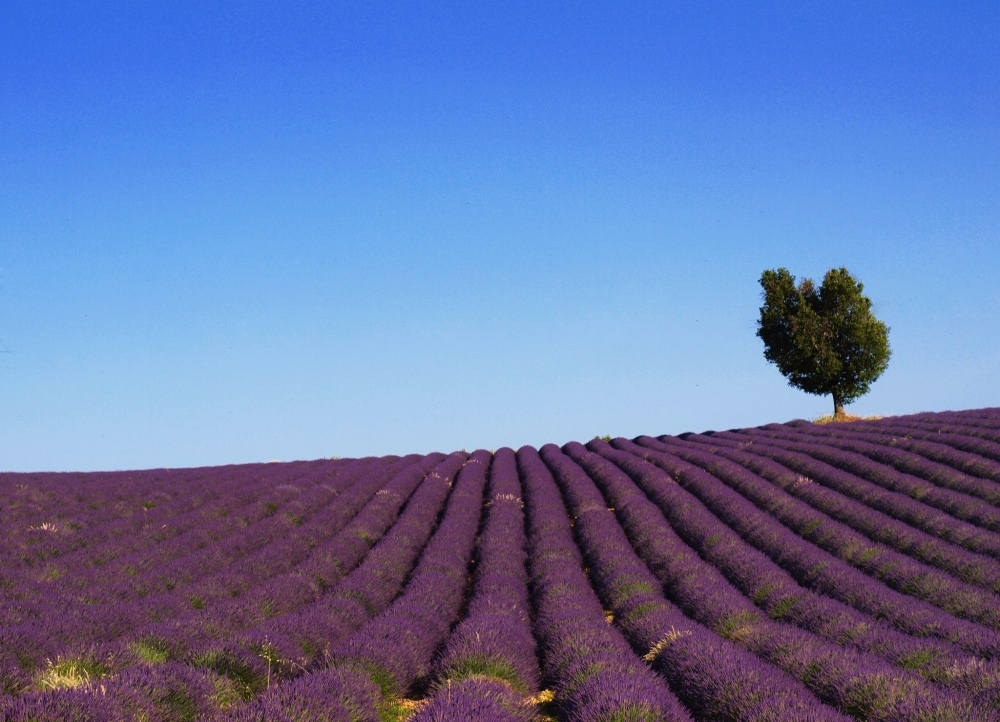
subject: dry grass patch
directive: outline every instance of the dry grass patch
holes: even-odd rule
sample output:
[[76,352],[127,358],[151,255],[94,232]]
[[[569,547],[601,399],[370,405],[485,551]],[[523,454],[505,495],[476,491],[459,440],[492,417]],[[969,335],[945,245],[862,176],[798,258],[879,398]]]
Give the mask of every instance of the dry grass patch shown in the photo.
[[101,678],[107,674],[107,670],[104,665],[92,660],[77,658],[61,658],[54,662],[49,661],[46,667],[38,676],[36,683],[38,688],[44,690],[71,689],[89,685],[93,680]]
[[812,420],[812,423],[822,425],[830,423],[840,423],[866,420],[880,420],[885,417],[880,415],[862,416],[847,414],[839,417],[831,414],[821,416]]

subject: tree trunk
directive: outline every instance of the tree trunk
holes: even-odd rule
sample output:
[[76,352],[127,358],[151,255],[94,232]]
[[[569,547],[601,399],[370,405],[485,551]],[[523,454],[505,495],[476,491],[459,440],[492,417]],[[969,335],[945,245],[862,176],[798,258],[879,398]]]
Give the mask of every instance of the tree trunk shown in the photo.
[[844,408],[842,395],[835,391],[833,392],[834,414],[834,419],[842,419],[846,418],[846,413]]

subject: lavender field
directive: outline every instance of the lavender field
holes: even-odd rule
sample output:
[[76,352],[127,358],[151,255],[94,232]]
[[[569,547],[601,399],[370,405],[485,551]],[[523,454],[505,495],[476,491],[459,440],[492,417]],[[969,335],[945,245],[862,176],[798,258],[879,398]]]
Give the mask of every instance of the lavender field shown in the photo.
[[1000,408],[824,425],[797,422],[733,431],[443,454],[105,473],[0,473],[0,720],[460,721],[803,721],[865,720],[923,722],[1000,719]]

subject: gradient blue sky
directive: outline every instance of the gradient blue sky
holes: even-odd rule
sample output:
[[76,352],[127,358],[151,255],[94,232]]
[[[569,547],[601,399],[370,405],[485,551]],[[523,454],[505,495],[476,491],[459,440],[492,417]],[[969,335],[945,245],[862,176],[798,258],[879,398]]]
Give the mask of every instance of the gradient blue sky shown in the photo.
[[417,452],[730,428],[825,414],[832,402],[789,388],[754,336],[762,269],[780,266],[814,279],[842,264],[859,277],[891,331],[893,362],[853,413],[888,414],[1000,405],[1000,5],[994,2],[295,2],[59,2],[10,0],[0,7],[0,470],[94,470]]

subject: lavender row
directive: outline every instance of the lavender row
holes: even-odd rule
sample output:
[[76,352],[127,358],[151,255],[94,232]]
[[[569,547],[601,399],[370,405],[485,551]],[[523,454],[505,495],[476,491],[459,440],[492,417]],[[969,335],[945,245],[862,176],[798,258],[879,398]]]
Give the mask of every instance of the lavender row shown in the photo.
[[383,722],[378,712],[381,701],[380,688],[364,673],[350,669],[322,669],[268,689],[252,704],[235,707],[215,716],[216,720],[237,722]]
[[453,683],[475,676],[488,677],[501,681],[523,696],[535,695],[539,689],[540,675],[530,617],[531,612],[525,564],[527,558],[523,506],[515,454],[510,448],[496,450],[490,466],[489,499],[485,509],[486,519],[476,547],[476,569],[471,595],[462,620],[451,634],[433,665],[433,678],[442,695],[450,696]]
[[[3,668],[11,669],[11,655],[17,660],[16,671],[27,673],[47,658],[54,658],[61,652],[77,647],[86,642],[114,639],[139,623],[148,622],[150,611],[142,605],[123,606],[97,605],[88,604],[86,597],[82,604],[72,598],[50,593],[49,605],[25,602],[17,604],[3,604],[3,615],[7,623],[0,633],[6,653],[0,663]],[[59,580],[54,580],[50,585],[58,589]]]
[[[833,522],[782,491],[774,487],[742,466],[700,449],[698,445],[668,444],[648,437],[639,437],[636,442],[644,448],[643,457],[665,470],[675,481],[697,498],[714,514],[744,539],[787,571],[803,586],[841,601],[875,618],[882,619],[908,634],[945,640],[979,657],[992,658],[1000,655],[1000,634],[988,628],[956,618],[929,604],[893,590],[809,542],[795,532],[814,538]],[[614,446],[624,446],[629,442],[615,439]]]
[[437,722],[486,719],[510,722],[528,722],[536,717],[535,708],[527,697],[539,691],[540,673],[531,623],[526,568],[526,540],[521,489],[514,452],[507,447],[495,451],[491,465],[486,520],[476,548],[476,569],[472,591],[463,619],[454,630],[433,664],[433,690],[427,706],[412,718],[411,722]]
[[[1,650],[10,650],[23,673],[16,675],[21,679],[48,659],[53,660],[63,656],[82,655],[80,633],[101,634],[120,660],[115,666],[127,664],[137,654],[140,659],[152,656],[177,659],[197,657],[197,650],[212,646],[219,635],[232,632],[232,618],[240,618],[231,607],[225,619],[206,617],[201,610],[175,600],[179,603],[172,616],[164,616],[159,623],[152,623],[142,604],[89,608],[71,607],[61,614],[0,631]],[[359,562],[374,540],[358,531],[365,529],[380,533],[394,521],[402,505],[431,468],[442,460],[442,455],[432,455],[398,473],[385,487],[334,540],[324,559],[313,560],[326,563],[312,569],[314,575],[325,574],[316,580],[299,577],[297,586],[286,580],[281,589],[285,607],[300,607],[317,597],[316,583],[332,583]],[[322,639],[309,651],[318,654]],[[11,663],[4,663],[3,667],[11,668]],[[312,643],[303,640],[307,647]]]
[[[771,621],[709,564],[703,561],[679,539],[653,504],[636,492],[629,498],[614,493],[609,499],[623,518],[626,534],[639,543],[639,553],[673,600],[688,616],[756,656],[758,669],[770,664],[795,678],[826,703],[860,720],[909,720],[913,718],[960,718],[972,711],[972,703],[955,694],[948,694],[875,656],[860,651],[844,649],[792,625]],[[562,461],[563,490],[579,499],[575,505],[589,508],[605,502],[594,486],[595,481],[609,490],[635,489],[629,477],[609,461],[587,451],[576,443],[566,449],[583,468]],[[615,520],[597,512],[584,518],[595,527],[589,535],[581,515],[578,525],[580,536],[597,555],[609,536]],[[662,482],[662,477],[638,458],[620,454],[646,483]],[[559,463],[554,449],[548,455],[554,465]]]
[[[110,582],[144,574],[170,558],[212,545],[219,539],[243,527],[247,523],[235,514],[229,517],[229,512],[256,506],[256,500],[251,504],[233,502],[239,496],[230,492],[228,501],[208,508],[213,512],[222,511],[206,523],[204,516],[207,509],[197,511],[179,519],[179,524],[162,525],[158,528],[148,527],[141,533],[110,540],[96,547],[88,547],[81,551],[51,560],[33,571],[34,580],[27,580],[39,593],[44,591],[43,608],[54,602],[53,595],[62,598],[61,604],[72,604],[81,596],[96,589],[101,590]],[[255,491],[261,494],[268,493],[269,487],[261,482]],[[86,603],[96,603],[101,600],[87,596]],[[182,533],[174,533],[183,525],[187,527]]]
[[1000,463],[996,458],[1000,453],[1000,446],[994,441],[971,439],[963,434],[945,433],[940,430],[933,432],[916,429],[904,420],[892,419],[887,423],[872,427],[867,433],[895,439],[895,445],[912,450],[930,459],[947,464],[969,475],[1000,481]]
[[[836,520],[829,510],[799,501],[783,510],[782,520],[800,526],[809,522],[803,520],[816,508],[829,516],[823,525],[823,534],[814,533],[809,536],[817,545],[897,590],[929,602],[953,615],[995,628],[1000,627],[1000,601],[991,593],[961,581],[954,576],[933,568],[905,554],[894,551]],[[789,493],[790,497],[815,496],[813,480],[798,473],[805,471],[826,482],[843,487],[852,484],[846,475],[831,467],[765,444],[754,443],[752,452],[714,446],[715,453],[735,461]],[[964,557],[963,550],[952,547],[950,566],[959,566]],[[989,567],[988,560],[983,559],[981,568]]]
[[[39,522],[17,534],[15,528],[7,527],[9,537],[28,543],[27,553],[18,555],[7,573],[8,585],[18,592],[31,591],[40,583],[44,585],[54,576],[65,576],[67,571],[88,568],[105,563],[116,556],[134,549],[142,548],[142,544],[167,538],[173,529],[184,524],[184,516],[164,519],[162,524],[145,520],[146,514],[132,514],[141,519],[139,529],[129,529],[130,533],[111,535],[102,544],[86,546],[76,551],[59,542],[76,535],[76,531],[65,532],[66,526],[61,523]],[[237,495],[224,487],[213,485],[211,494],[217,495],[215,503],[224,509],[235,507]],[[210,503],[202,510],[191,507],[189,527],[196,527],[200,513],[213,508]],[[38,515],[42,519],[55,517],[55,510],[45,510]],[[261,482],[258,489],[262,492],[269,488]],[[86,524],[74,520],[74,525],[86,528]]]
[[[304,473],[300,464],[281,470],[279,475],[268,474],[258,465],[204,471],[191,477],[183,476],[187,493],[180,509],[177,504],[159,504],[155,495],[140,494],[141,503],[113,501],[121,492],[110,489],[110,496],[101,489],[89,489],[78,495],[87,508],[85,513],[73,516],[73,524],[47,524],[41,520],[68,513],[61,503],[55,508],[41,510],[33,526],[37,527],[33,546],[38,546],[38,532],[47,531],[44,545],[69,569],[92,565],[91,560],[103,565],[118,555],[142,548],[151,539],[163,539],[195,526],[207,515],[216,514],[215,506],[225,513],[251,501],[285,479],[294,479]],[[96,511],[114,514],[119,520],[103,525],[101,513],[92,523],[89,516]],[[154,530],[145,538],[138,536],[143,530]],[[206,476],[200,489],[198,476]],[[185,520],[190,520],[189,527],[184,527]],[[190,512],[186,517],[182,511]]]
[[[95,474],[64,480],[62,485],[47,484],[34,477],[7,475],[0,482],[0,523],[8,532],[0,541],[0,554],[8,560],[7,568],[31,561],[29,547],[37,543],[28,532],[48,531],[48,544],[61,556],[80,546],[88,544],[93,536],[101,536],[107,526],[138,521],[140,526],[149,509],[182,504],[186,496],[195,496],[188,487],[193,483],[190,477],[173,478],[166,487],[146,490],[147,484],[124,474]],[[149,480],[149,472],[136,474],[141,479]],[[75,490],[72,496],[67,492],[67,487]]]
[[[837,444],[800,441],[801,437],[770,430],[748,430],[741,434],[716,434],[709,438],[716,448],[726,441],[739,443],[739,439],[754,438],[753,443],[740,448],[755,452],[756,448],[783,450],[790,461],[786,465],[812,475],[819,480],[828,479],[831,487],[924,531],[973,552],[995,557],[1000,555],[1000,535],[977,526],[975,522],[997,516],[997,511],[983,504],[981,499],[949,490],[942,490],[924,480],[873,459],[871,453],[859,453],[874,445],[847,444],[850,448]],[[816,465],[802,454],[830,465]],[[688,436],[691,441],[709,437]],[[841,473],[828,474],[830,466]],[[1000,485],[996,485],[997,496],[1000,501]],[[949,508],[958,510],[958,514],[948,513]],[[989,576],[995,576],[996,572],[983,572]],[[956,516],[971,520],[961,522]]]
[[[625,470],[651,500],[655,501],[665,519],[686,544],[721,571],[739,590],[774,619],[786,620],[833,641],[882,656],[898,666],[914,669],[930,680],[978,693],[995,687],[1000,698],[1000,666],[992,662],[984,666],[983,662],[944,642],[911,637],[845,604],[805,588],[766,555],[747,543],[700,502],[666,477],[664,471],[640,462],[645,449],[623,440],[615,440],[614,448],[593,442],[590,446]],[[634,505],[634,492],[619,488],[619,492]],[[635,457],[629,457],[617,449],[629,450]],[[655,520],[646,526],[662,524]],[[569,445],[566,451],[575,458]]]
[[118,603],[132,599],[144,599],[153,594],[173,593],[205,599],[217,596],[236,596],[266,576],[258,557],[287,549],[287,545],[275,544],[292,534],[310,533],[316,525],[312,523],[316,516],[321,526],[320,539],[326,536],[329,526],[324,514],[350,482],[357,480],[353,474],[340,479],[343,485],[317,484],[303,488],[285,484],[269,492],[265,498],[258,501],[261,516],[204,546],[179,554],[170,549],[145,551],[128,556],[91,574],[81,575],[71,587],[86,593],[89,603]]
[[[225,683],[211,672],[191,670],[185,667],[177,667],[161,678],[157,677],[157,670],[146,674],[137,670],[127,670],[116,678],[101,681],[102,699],[104,690],[116,696],[115,704],[122,703],[126,706],[112,714],[111,719],[121,719],[152,714],[149,708],[143,707],[132,709],[134,693],[139,693],[139,700],[147,703],[152,702],[154,708],[156,700],[142,699],[142,694],[151,690],[143,688],[151,684],[161,687],[179,682],[176,695],[181,695],[183,690],[198,680],[202,680],[213,692],[213,696],[226,687]],[[68,699],[75,711],[77,703],[72,700],[75,693],[62,691],[31,695],[25,695],[18,699],[11,714],[16,718],[20,707],[30,717],[35,717],[37,712],[43,718],[65,718],[61,715],[47,717],[44,711],[52,709],[70,709],[65,704]],[[51,671],[57,680],[69,670],[76,668],[97,673],[107,664],[105,659],[85,658],[89,655],[83,654],[79,657],[64,659],[59,655],[54,655],[52,667],[46,669],[40,679],[40,683],[51,684],[47,680]],[[50,637],[58,632],[59,620],[53,620],[51,614],[40,630],[42,637],[47,631]],[[109,630],[103,630],[112,634],[116,633],[115,624],[120,610],[109,610]],[[17,664],[23,666],[26,656],[22,648],[17,654]],[[7,653],[11,652],[11,647],[4,644],[3,651]],[[5,683],[12,681],[7,674],[2,674]],[[10,686],[17,689],[19,680],[12,680],[16,683]],[[88,714],[85,705],[79,714]],[[10,633],[11,629],[5,629],[4,633]],[[78,696],[87,696],[81,692]],[[127,714],[122,709],[128,710]],[[72,619],[68,622],[72,625]]]
[[[523,446],[516,454],[525,494],[529,533],[529,561],[536,633],[540,645],[545,683],[553,687],[561,719],[579,722],[618,719],[640,722],[691,720],[691,716],[664,682],[637,658],[621,633],[607,623],[602,605],[582,569],[583,561],[574,540],[567,513],[551,473],[533,448]],[[635,632],[633,636],[642,636],[645,652],[676,630],[669,622],[682,623],[680,614],[661,621],[641,606],[647,600],[639,598],[634,602],[633,618],[666,622],[658,625],[648,624],[646,634]],[[703,690],[702,696],[711,696],[712,690]],[[628,614],[624,609],[616,609],[616,614]],[[717,706],[726,707],[726,701],[720,701]]]
[[435,522],[452,477],[464,461],[465,454],[455,454],[443,459],[438,454],[426,457],[400,471],[362,510],[341,533],[365,523],[384,522],[387,526],[398,516],[398,522],[371,550],[363,562],[326,596],[315,600],[297,598],[297,588],[283,589],[288,605],[293,611],[242,633],[227,635],[229,621],[220,629],[193,613],[175,623],[152,628],[128,645],[132,655],[123,654],[118,664],[139,663],[139,657],[154,662],[156,653],[167,659],[177,659],[191,667],[213,673],[228,681],[235,689],[235,701],[251,699],[274,684],[298,677],[324,660],[330,644],[357,628],[372,612],[354,595],[336,593],[351,585],[364,587],[378,569],[390,569],[381,587],[368,590],[371,596],[389,600],[399,591],[409,567],[398,571],[392,568],[392,557],[416,556]]
[[[776,439],[759,440],[756,434],[727,434],[708,437],[692,435],[685,440],[706,443],[717,453],[745,464],[752,464],[754,455],[777,461],[786,469],[783,473],[773,466],[773,481],[818,509],[844,522],[870,537],[889,544],[898,550],[939,567],[964,580],[992,590],[1000,586],[1000,564],[986,554],[1000,552],[1000,536],[929,507],[912,497],[923,498],[919,488],[928,486],[860,455],[823,446]],[[979,500],[966,499],[968,506],[984,507]],[[731,448],[721,443],[719,439],[740,444]],[[751,444],[739,442],[749,437],[755,439]],[[983,550],[981,554],[972,553],[969,548]],[[802,480],[819,482],[812,485]]]
[[[238,507],[234,505],[213,509],[201,508],[187,520],[192,524],[184,533],[165,538],[155,545],[141,544],[130,554],[123,554],[116,548],[114,561],[104,560],[99,568],[82,572],[85,586],[89,586],[90,578],[114,579],[125,575],[140,576],[147,572],[162,572],[165,576],[189,566],[188,562],[227,546],[234,553],[240,553],[238,545],[254,542],[254,535],[246,533],[263,523],[281,521],[283,516],[292,516],[285,508],[294,499],[301,498],[301,489],[288,481],[277,485],[264,483],[232,489],[227,496],[244,502]],[[319,504],[326,503],[331,497],[330,492],[316,484],[313,488],[320,497]],[[225,565],[222,558],[215,563]],[[176,521],[171,531],[176,533]]]
[[[832,442],[846,441],[868,443],[882,449],[882,454],[889,454],[890,458],[904,459],[910,472],[946,488],[952,488],[979,496],[990,493],[990,503],[996,503],[996,492],[1000,477],[1000,463],[986,458],[978,453],[960,450],[941,442],[937,434],[921,434],[910,428],[880,424],[857,430],[836,428],[821,434]],[[820,433],[808,427],[795,426],[794,432],[810,436]],[[911,438],[915,435],[925,437],[921,439]]]
[[[132,523],[169,516],[194,508],[237,489],[228,487],[239,480],[245,483],[271,480],[271,485],[320,469],[335,472],[343,467],[374,460],[295,462],[281,465],[257,464],[196,469],[178,469],[80,474],[0,474],[0,523],[16,533],[6,535],[0,542],[5,545],[19,540],[22,527],[36,526],[47,521],[58,522],[51,526],[66,526],[52,540],[62,556],[69,553],[74,545],[117,536],[134,528]],[[10,548],[3,545],[0,549],[6,554]]]
[[[204,555],[191,555],[186,566],[180,561],[156,572],[161,577],[167,577],[172,592],[205,599],[206,609],[213,609],[225,599],[245,604],[250,596],[257,595],[261,605],[270,606],[268,599],[269,586],[274,583],[277,575],[292,572],[315,550],[321,549],[331,541],[357,509],[349,492],[357,490],[356,496],[368,501],[390,476],[396,467],[390,467],[364,477],[346,489],[337,490],[320,506],[311,499],[290,503],[257,524],[229,538]],[[277,613],[272,608],[268,613]]]
[[[885,453],[871,451],[882,447],[866,442],[857,454],[854,449],[838,449],[836,442],[795,444],[802,436],[789,436],[775,430],[747,430],[742,434],[727,433],[714,435],[717,439],[736,440],[751,437],[758,439],[766,438],[765,444],[805,452],[869,480],[888,491],[907,496],[921,504],[939,510],[934,518],[948,520],[942,513],[966,521],[966,526],[950,524],[958,544],[968,537],[969,548],[994,554],[1000,544],[996,533],[1000,528],[1000,510],[981,501],[1000,501],[1000,483],[971,477],[963,473],[916,456],[916,468],[911,468],[912,473],[902,472],[895,468],[896,464],[884,461]],[[948,488],[942,488],[937,484],[946,479]]]
[[[1000,663],[986,663],[943,642],[913,638],[836,601],[805,589],[761,552],[749,546],[698,501],[672,481],[661,469],[644,461],[640,457],[595,441],[587,446],[601,455],[597,456],[577,444],[566,445],[565,452],[584,468],[614,506],[629,538],[647,562],[667,575],[671,566],[680,581],[671,586],[679,596],[688,588],[686,609],[727,636],[736,636],[741,644],[790,672],[822,668],[823,673],[810,673],[809,686],[815,685],[819,694],[831,684],[843,697],[854,686],[870,683],[862,669],[881,679],[897,678],[896,688],[908,686],[900,669],[912,669],[931,681],[941,683],[991,702],[1000,694]],[[811,635],[797,635],[783,625],[775,625],[747,604],[751,600],[774,620],[794,624]],[[728,615],[716,616],[708,607],[728,599],[732,611]],[[866,653],[856,667],[857,656],[829,647],[831,643]],[[702,567],[694,552],[718,569],[726,579]],[[876,655],[898,668],[888,669],[866,655]],[[618,442],[621,447],[642,453],[641,447]],[[778,639],[795,639],[781,650]],[[892,684],[886,684],[885,694],[891,694]],[[810,634],[826,639],[825,645]]]
[[[342,701],[343,689],[322,690],[310,680],[315,676],[350,675],[367,679],[375,692],[363,700],[352,697],[356,714],[375,719],[421,675],[439,641],[434,637],[444,637],[460,605],[478,522],[489,454],[477,451],[462,467],[448,497],[446,510],[401,595],[384,610],[355,626],[354,631],[334,643],[329,654],[329,666],[268,691],[248,707],[227,716],[234,719],[265,719],[288,714],[298,695],[289,693],[305,687],[318,697],[312,704],[334,707]],[[426,488],[441,489],[440,483]],[[400,568],[405,562],[398,556]],[[419,542],[419,533],[412,536]]]
[[[189,500],[198,498],[197,490],[209,491],[220,478],[235,473],[244,473],[261,465],[246,465],[219,469],[189,469],[94,473],[90,474],[0,474],[0,523],[11,529],[27,528],[58,519],[75,532],[61,540],[70,545],[87,540],[90,535],[105,533],[105,522],[113,525],[142,516],[153,509],[174,505],[180,510]],[[8,545],[20,539],[15,535],[0,540],[0,550],[6,555],[12,549]],[[207,475],[211,479],[208,485],[199,484],[201,478]]]
[[415,682],[428,674],[433,656],[446,639],[461,610],[482,507],[490,454],[484,450],[472,455],[460,473],[441,524],[422,555],[402,594],[383,612],[370,620],[332,649],[330,666],[362,669],[379,683],[388,702],[407,694]]
[[146,720],[150,722],[173,722],[177,720],[204,720],[212,717],[233,691],[224,679],[209,671],[196,670],[174,662],[150,667],[136,667],[111,680],[102,681],[101,685],[82,686],[78,688],[43,691],[0,700],[0,718],[7,722],[123,722],[127,720]]
[[286,614],[305,603],[315,601],[329,585],[329,580],[313,571],[320,558],[336,550],[339,536],[344,527],[389,481],[397,470],[413,465],[409,473],[401,476],[408,484],[421,473],[427,473],[427,461],[415,456],[401,460],[402,466],[387,464],[372,470],[336,497],[336,503],[330,504],[307,524],[289,529],[284,537],[234,564],[222,574],[214,575],[207,581],[215,590],[204,585],[188,591],[204,602],[203,610],[197,616],[197,626],[210,627],[218,633],[227,634],[263,623],[265,619]]
[[[79,597],[88,605],[113,602],[117,605],[117,611],[122,612],[121,602],[128,597],[146,597],[137,603],[153,616],[159,604],[157,597],[148,597],[153,581],[145,578],[133,570],[132,574],[119,573],[115,584],[104,583],[98,578],[89,578],[85,571],[79,581],[69,589],[65,589],[66,582],[61,578],[55,588],[48,593],[51,601],[53,591],[60,592],[62,601],[58,606],[79,604]],[[186,577],[197,576],[203,559],[197,553],[182,558],[183,564],[172,563],[167,566],[161,565],[152,569],[148,576],[166,587],[167,592]],[[286,515],[273,515],[265,519],[274,522],[269,536],[258,525],[244,529],[235,536],[238,542],[241,536],[248,551],[260,547],[260,541],[253,537],[258,536],[268,541],[295,533],[297,526]],[[297,513],[305,517],[316,508],[328,504],[336,495],[337,489],[326,484],[312,486],[313,496],[308,503],[314,509],[306,509],[296,500],[290,501]],[[213,546],[220,548],[213,555],[223,563],[227,563],[232,571],[239,556],[240,548],[231,544],[224,542],[206,548],[206,552],[213,554]],[[219,567],[217,561],[215,565],[199,571],[202,578]],[[281,493],[294,497],[295,488],[286,485]],[[274,548],[268,547],[263,553],[273,553],[279,546]],[[220,580],[217,574],[209,581],[217,584]],[[262,571],[258,565],[250,568]],[[81,591],[72,591],[79,586]],[[176,573],[169,572],[172,567]]]
[[[898,430],[901,432],[893,445],[914,452],[931,460],[948,465],[967,475],[1000,482],[1000,463],[977,453],[962,450],[953,446],[952,442],[961,444],[963,440],[959,437],[952,437],[942,434],[922,434],[906,428]],[[896,429],[885,429],[884,435],[895,435]],[[991,452],[994,446],[989,445]]]
[[[960,414],[955,416],[937,415],[920,416],[916,415],[896,419],[896,425],[933,434],[951,434],[961,437],[961,445],[953,444],[958,448],[1000,461],[1000,454],[996,444],[1000,443],[1000,421],[996,420],[991,424],[988,418],[977,418]],[[979,439],[992,442],[990,446],[978,446]]]
[[[325,665],[337,643],[387,607],[401,591],[412,568],[436,526],[454,479],[468,457],[465,453],[455,453],[441,460],[436,454],[397,475],[343,531],[350,533],[366,527],[374,530],[376,524],[388,524],[394,510],[399,518],[366,555],[369,543],[356,536],[341,550],[347,556],[354,550],[360,563],[318,600],[302,604],[292,603],[293,611],[258,626],[224,644],[192,645],[185,658],[194,665],[207,667],[225,673],[236,668],[237,674],[253,680],[247,691],[248,696],[258,691],[261,681],[273,673],[280,679],[290,679]],[[214,630],[207,630],[207,640],[219,639]],[[350,542],[363,541],[364,551]],[[428,474],[426,464],[438,462]],[[405,510],[397,513],[405,501]]]
[[943,420],[953,423],[965,423],[973,425],[1000,429],[1000,407],[986,407],[984,408],[958,411],[926,412],[914,414],[909,418],[920,419],[926,421]]
[[878,434],[882,429],[889,428],[894,435],[917,439],[928,440],[944,443],[956,449],[969,452],[994,461],[1000,461],[1000,420],[987,416],[978,417],[968,412],[960,412],[952,415],[944,413],[910,415],[888,419],[882,423],[873,425],[868,424],[852,430]]
[[[217,718],[233,722],[382,722],[387,718],[379,713],[386,706],[380,688],[365,673],[349,668],[323,669],[268,690],[254,704],[237,708]],[[420,712],[410,718],[411,722],[532,722],[536,717],[531,706],[501,683],[490,679],[464,679],[447,688]]]
[[[376,608],[396,592],[403,579],[371,590],[369,599],[362,599],[349,592],[345,597],[345,587],[350,587],[353,575],[332,594],[340,610],[346,609],[339,600],[362,600],[363,609],[354,608],[350,633],[329,640],[332,644],[323,667],[268,691],[249,706],[227,715],[227,719],[268,719],[290,714],[303,688],[321,697],[310,704],[325,703],[328,709],[348,701],[356,713],[375,718],[386,707],[389,688],[404,681],[393,674],[406,654],[407,644],[420,643],[421,617],[407,617],[406,612],[414,613],[414,602],[433,608],[426,595],[441,591],[429,589],[460,564],[457,583],[459,602],[464,584],[464,571],[470,555],[480,508],[488,454],[481,452],[472,456],[461,469],[449,495],[454,469],[416,492],[407,512],[445,502],[442,491],[449,497],[444,517],[424,549],[423,545],[432,530],[425,515],[400,517],[400,524],[372,551],[385,551],[388,562],[391,552],[398,552],[396,570],[410,566],[406,559],[419,546],[424,551],[402,594],[383,611]],[[331,674],[364,680],[369,684],[323,691],[312,679],[326,679]],[[393,570],[382,567],[367,568],[369,581],[373,572],[391,575]],[[367,559],[358,569],[359,575],[368,564]]]
[[646,652],[643,659],[650,661],[698,718],[731,720],[784,719],[845,719],[821,703],[798,682],[691,619],[663,596],[663,585],[637,555],[612,512],[583,470],[551,445],[542,448],[542,454],[566,498],[575,521],[573,531],[590,567],[591,580],[604,603],[610,607],[613,623],[624,632],[638,652]]
[[[960,492],[983,499],[995,505],[1000,504],[1000,483],[961,472],[950,465],[939,462],[899,447],[899,438],[892,436],[886,437],[877,433],[837,433],[823,439],[823,443],[836,447],[857,451],[902,471],[927,480],[938,486]],[[777,432],[794,434],[794,438],[817,439],[816,435],[808,428],[795,425],[770,425],[761,429],[771,433]]]
[[475,676],[461,679],[453,684],[450,680],[428,703],[425,707],[411,718],[409,722],[535,722],[538,718],[534,705],[523,697],[509,685],[491,676]]

